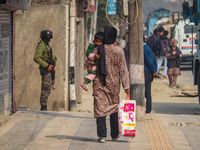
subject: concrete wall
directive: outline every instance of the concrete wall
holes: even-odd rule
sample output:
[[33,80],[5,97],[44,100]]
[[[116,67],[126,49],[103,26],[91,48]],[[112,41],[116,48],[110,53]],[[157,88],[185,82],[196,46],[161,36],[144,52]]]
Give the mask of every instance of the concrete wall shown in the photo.
[[33,6],[32,4],[29,9],[23,12],[19,11],[16,12],[16,36],[14,64],[15,64],[15,93],[17,109],[20,107],[30,107],[31,110],[40,110],[41,77],[39,71],[39,65],[34,62],[33,58],[35,51],[37,45],[40,40],[40,34],[41,30],[48,29],[53,31],[53,38],[51,41],[51,45],[53,52],[58,58],[56,69],[55,90],[51,94],[49,98],[48,105],[48,110],[57,110],[60,108],[68,109],[68,37],[67,39],[68,30],[66,30],[68,25],[68,13],[67,6],[57,5],[42,5],[44,6],[37,5]]
[[79,104],[82,103],[82,92],[83,90],[80,85],[83,84],[84,80],[84,65],[85,59],[84,42],[84,20],[81,18],[77,18],[76,25],[76,40],[77,38],[76,45],[76,52],[75,61],[76,59],[75,68],[75,74],[76,94],[77,103]]

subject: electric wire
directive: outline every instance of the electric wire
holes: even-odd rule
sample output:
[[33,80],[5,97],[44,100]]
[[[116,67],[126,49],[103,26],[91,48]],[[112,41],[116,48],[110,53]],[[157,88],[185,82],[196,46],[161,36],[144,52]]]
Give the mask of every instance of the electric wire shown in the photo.
[[132,25],[137,21],[138,17],[138,12],[139,12],[138,8],[138,4],[137,0],[131,0],[127,1],[130,3],[128,4],[134,4],[135,2],[136,8],[136,15],[134,20],[131,24],[127,19],[127,17],[125,17],[125,21],[123,18],[124,22],[121,23],[123,24],[117,25],[116,25],[110,20],[107,12],[107,8],[109,0],[107,0],[105,9],[106,13],[107,20],[108,20],[111,25],[118,27],[122,26],[126,23],[131,26]]
[[123,22],[121,23],[123,24],[117,25],[116,25],[109,19],[107,11],[107,8],[109,0],[107,0],[105,9],[106,13],[107,20],[110,21],[108,22],[114,26],[119,27],[124,25],[125,21]]
[[138,0],[129,0],[129,3],[132,4],[136,1]]
[[139,12],[138,8],[138,4],[137,0],[132,0],[132,3],[131,0],[129,0],[129,3],[133,4],[134,2],[136,6],[136,15],[134,21],[131,23],[129,23],[126,19],[126,21],[128,25],[132,25],[137,21],[138,17],[138,10]]
[[117,13],[120,19],[125,20],[126,19],[124,13],[123,12],[123,8],[122,10],[123,6],[123,2],[124,1],[120,0],[117,2]]

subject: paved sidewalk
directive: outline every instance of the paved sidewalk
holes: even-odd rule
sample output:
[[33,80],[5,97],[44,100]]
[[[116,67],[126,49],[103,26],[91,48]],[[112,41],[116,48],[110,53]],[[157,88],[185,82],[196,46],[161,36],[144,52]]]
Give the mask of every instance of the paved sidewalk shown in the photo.
[[[161,144],[158,138],[154,138],[158,141],[158,146],[156,149],[155,145],[151,144],[148,136],[146,128],[150,128],[144,124],[150,121],[152,116],[157,116],[165,133],[170,145],[173,150],[200,150],[200,116],[195,116],[192,120],[188,114],[186,119],[190,122],[196,122],[196,127],[194,123],[189,125],[185,123],[180,126],[176,123],[184,122],[186,116],[163,114],[155,114],[153,113],[148,116],[145,122],[142,122],[137,121],[136,137],[132,139],[128,138],[122,137],[116,142],[111,141],[110,132],[109,122],[109,118],[107,118],[108,136],[106,143],[97,143],[96,126],[96,121],[93,117],[93,113],[71,112],[57,112],[23,111],[19,111],[11,117],[10,121],[0,128],[0,149],[3,150],[77,150],[145,150],[158,149],[162,149]],[[149,134],[152,138],[152,144],[153,142],[153,134]],[[166,145],[165,147],[166,150],[168,149]],[[152,130],[156,133],[155,129]]]
[[[0,149],[3,150],[73,150],[77,149],[82,150],[129,150],[129,145],[128,138],[120,138],[120,140],[116,142],[112,142],[109,134],[106,142],[107,143],[97,143],[96,128],[96,123],[92,113],[64,112],[50,112],[22,111],[16,113],[10,121],[5,125],[0,128]],[[109,123],[108,121],[107,125],[109,133],[110,133]]]

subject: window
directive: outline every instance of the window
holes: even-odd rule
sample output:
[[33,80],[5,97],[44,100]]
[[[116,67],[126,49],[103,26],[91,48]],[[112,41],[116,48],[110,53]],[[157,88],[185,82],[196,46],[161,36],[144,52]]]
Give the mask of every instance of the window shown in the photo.
[[[192,25],[185,25],[184,28],[184,32],[187,33],[192,33]],[[196,26],[193,26],[193,33],[196,33],[197,29]]]
[[187,39],[183,39],[183,42],[187,42]]

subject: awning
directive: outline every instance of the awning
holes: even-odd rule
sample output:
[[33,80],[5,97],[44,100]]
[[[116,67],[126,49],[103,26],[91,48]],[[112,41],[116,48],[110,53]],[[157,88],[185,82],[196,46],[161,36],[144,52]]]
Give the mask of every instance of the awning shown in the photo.
[[28,9],[29,0],[0,0],[0,7],[2,7],[12,11],[20,10],[24,10]]

